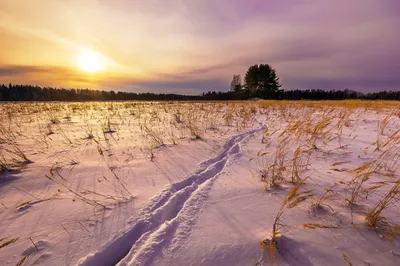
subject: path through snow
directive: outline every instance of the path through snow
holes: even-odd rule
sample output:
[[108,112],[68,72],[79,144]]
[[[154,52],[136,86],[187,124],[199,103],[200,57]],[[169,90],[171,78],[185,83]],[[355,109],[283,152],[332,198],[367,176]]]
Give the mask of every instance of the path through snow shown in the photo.
[[129,229],[121,233],[105,246],[95,253],[81,259],[79,263],[80,266],[117,265],[149,265],[162,251],[167,246],[183,240],[190,231],[190,228],[195,221],[197,213],[201,204],[207,196],[213,182],[221,172],[223,172],[228,163],[238,155],[241,151],[241,143],[249,136],[264,129],[263,127],[233,137],[229,140],[220,154],[214,158],[205,161],[200,165],[200,169],[193,175],[179,182],[170,185],[151,199],[149,204],[144,209],[141,214],[132,221]]

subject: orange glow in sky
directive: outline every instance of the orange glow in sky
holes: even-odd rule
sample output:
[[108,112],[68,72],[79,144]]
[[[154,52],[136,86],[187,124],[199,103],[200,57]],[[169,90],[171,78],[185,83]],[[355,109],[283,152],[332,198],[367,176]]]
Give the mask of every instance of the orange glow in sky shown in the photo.
[[253,64],[268,63],[276,69],[284,89],[354,89],[363,91],[375,89],[400,89],[400,80],[398,76],[400,57],[399,17],[400,5],[398,0],[343,0],[331,1],[297,0],[274,1],[252,0],[83,0],[0,0],[0,83],[28,84],[44,86],[109,89],[141,92],[148,91],[156,92],[197,93],[212,90],[228,90],[233,74],[245,74],[248,67]]

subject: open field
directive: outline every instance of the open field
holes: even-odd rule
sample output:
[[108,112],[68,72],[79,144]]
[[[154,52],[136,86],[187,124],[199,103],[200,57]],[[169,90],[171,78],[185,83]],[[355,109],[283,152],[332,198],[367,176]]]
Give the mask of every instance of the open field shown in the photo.
[[241,102],[99,102],[77,103],[0,103],[0,265],[298,265],[400,265],[400,213],[399,209],[400,171],[400,102],[382,101],[245,101]]

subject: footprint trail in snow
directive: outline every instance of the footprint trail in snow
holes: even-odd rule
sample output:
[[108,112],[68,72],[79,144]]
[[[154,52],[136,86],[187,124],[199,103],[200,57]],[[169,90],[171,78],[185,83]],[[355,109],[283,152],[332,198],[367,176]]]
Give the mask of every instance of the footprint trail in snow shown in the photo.
[[119,234],[110,242],[95,253],[81,259],[78,265],[82,266],[115,265],[149,265],[163,250],[168,244],[179,242],[188,233],[196,218],[196,214],[211,188],[213,182],[217,177],[225,168],[228,162],[241,152],[241,144],[245,138],[265,128],[262,127],[233,137],[229,140],[220,154],[214,158],[205,161],[200,165],[200,169],[196,173],[181,181],[170,185],[155,196],[150,201],[138,217],[133,220],[129,229]]

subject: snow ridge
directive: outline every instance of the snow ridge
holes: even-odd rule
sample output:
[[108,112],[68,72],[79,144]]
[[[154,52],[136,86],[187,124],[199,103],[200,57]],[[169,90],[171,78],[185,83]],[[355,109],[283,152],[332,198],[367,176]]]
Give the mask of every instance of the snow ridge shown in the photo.
[[164,246],[170,242],[173,244],[182,240],[189,231],[191,226],[195,219],[198,210],[217,176],[223,171],[225,167],[236,155],[240,153],[241,145],[245,138],[255,133],[264,129],[264,126],[233,137],[228,141],[219,155],[200,164],[200,168],[196,173],[181,181],[168,186],[150,200],[149,204],[145,207],[141,213],[132,223],[133,225],[126,231],[121,233],[101,249],[95,253],[81,259],[77,264],[81,266],[108,265],[149,265],[155,257],[161,253]]

